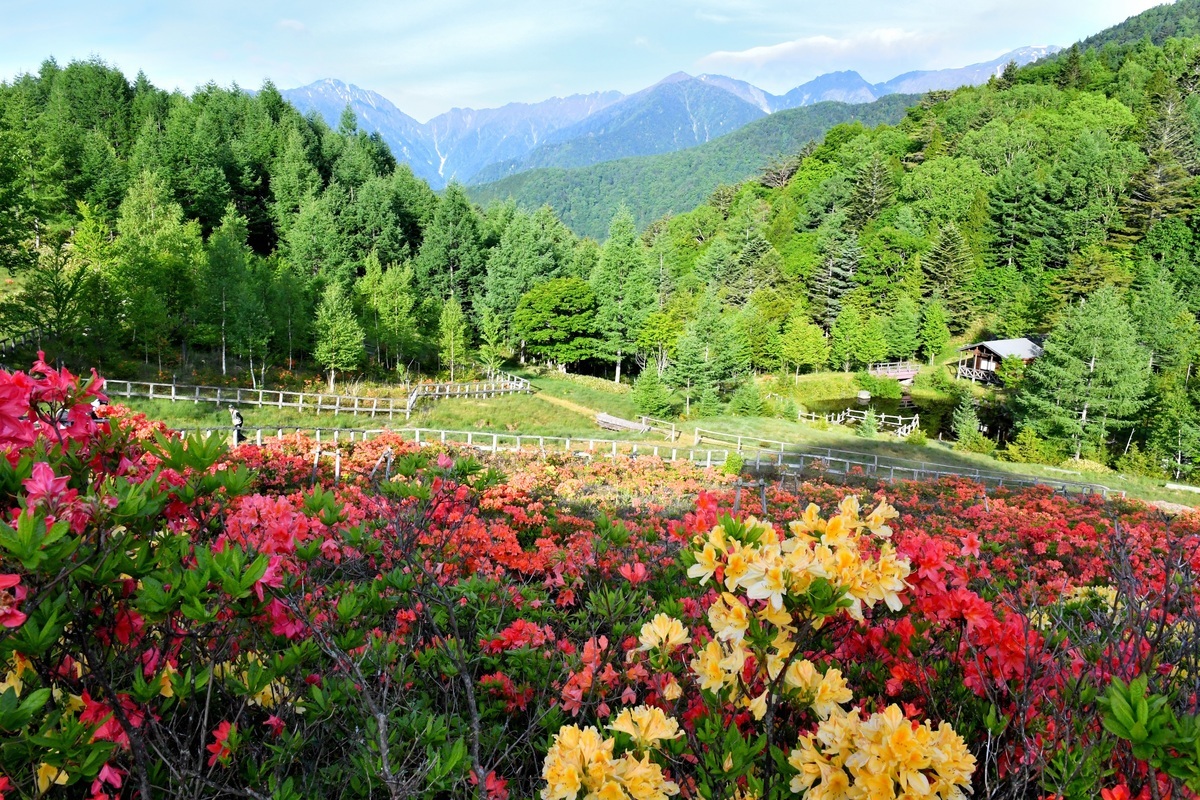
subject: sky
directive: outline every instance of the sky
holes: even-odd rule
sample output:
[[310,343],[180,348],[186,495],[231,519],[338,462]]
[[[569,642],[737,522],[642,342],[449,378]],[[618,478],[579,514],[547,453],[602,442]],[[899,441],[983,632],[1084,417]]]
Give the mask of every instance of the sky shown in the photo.
[[435,0],[292,0],[285,2],[249,0],[1,0],[0,80],[35,71],[51,55],[61,64],[96,55],[133,77],[141,69],[157,86],[188,92],[207,82],[258,89],[267,78],[284,90],[332,77],[375,91],[421,122],[452,107],[486,107],[603,90],[637,91],[676,71],[730,75],[779,94],[828,71],[854,69],[874,83],[911,70],[955,67],[990,60],[1024,45],[1067,45],[1153,6],[1160,0],[924,0],[918,3],[889,0],[787,0]]

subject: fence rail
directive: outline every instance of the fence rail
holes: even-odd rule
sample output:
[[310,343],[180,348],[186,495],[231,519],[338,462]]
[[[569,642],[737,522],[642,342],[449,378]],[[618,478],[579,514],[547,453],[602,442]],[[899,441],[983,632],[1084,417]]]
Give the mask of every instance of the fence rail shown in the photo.
[[[864,409],[846,409],[841,412],[821,415],[813,412],[798,412],[798,419],[813,422],[823,421],[830,424],[860,424],[866,419],[868,411]],[[894,429],[900,437],[906,436],[918,427],[920,418],[918,414],[908,417],[900,415],[877,414],[876,418],[879,428],[883,430]]]
[[797,470],[801,472],[807,467],[819,468],[828,473],[848,475],[856,469],[863,474],[891,481],[898,479],[911,480],[937,479],[945,477],[962,477],[995,487],[1027,487],[1041,485],[1066,493],[1113,495],[1124,497],[1126,492],[1098,484],[1018,475],[879,455],[831,448],[803,448],[792,443],[724,433],[695,428],[696,447],[706,440],[716,444],[726,444],[740,453],[753,453],[755,466],[773,466],[782,471]]
[[879,377],[890,377],[902,379],[908,379],[914,377],[920,370],[922,364],[912,361],[898,361],[894,362],[869,364],[868,369],[869,374]]
[[[383,434],[393,434],[418,445],[449,444],[466,446],[490,453],[532,451],[545,455],[553,453],[570,454],[583,457],[652,456],[671,462],[686,461],[709,467],[722,465],[731,453],[727,448],[689,448],[627,440],[550,436],[418,428],[370,429],[352,428],[256,427],[242,426],[243,441],[260,445],[271,440],[279,441],[306,436],[315,440],[318,446],[367,441]],[[235,430],[231,425],[177,429],[180,434],[199,433],[205,436],[221,435],[232,436]]]
[[35,329],[0,340],[0,356],[5,356],[31,342],[39,339],[42,335],[41,329]]
[[408,420],[420,399],[442,399],[460,397],[488,397],[529,392],[532,388],[526,379],[503,374],[498,380],[464,383],[417,384],[405,397],[373,397],[260,389],[234,388],[134,381],[106,380],[106,392],[110,397],[139,398],[180,402],[227,404],[265,408],[291,409],[321,413],[365,415],[392,418],[401,414]]

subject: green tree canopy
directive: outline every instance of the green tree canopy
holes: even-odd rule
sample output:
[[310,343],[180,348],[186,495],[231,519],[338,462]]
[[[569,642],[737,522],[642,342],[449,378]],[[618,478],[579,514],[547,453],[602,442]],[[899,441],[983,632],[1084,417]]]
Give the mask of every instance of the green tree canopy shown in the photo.
[[519,302],[514,317],[514,333],[525,340],[530,352],[559,365],[569,365],[595,356],[598,344],[595,334],[596,299],[589,285],[579,278],[570,277],[550,280],[535,287],[524,295]]
[[1141,407],[1149,376],[1149,356],[1137,342],[1137,333],[1119,293],[1110,288],[1104,288],[1079,304],[1071,306],[1046,340],[1043,353],[1028,369],[1017,399],[1017,407],[1021,422],[1045,437],[1070,442],[1077,458],[1081,453],[1084,442],[1103,447],[1110,432],[1129,427]]
[[355,316],[352,303],[347,293],[339,285],[331,284],[326,289],[317,310],[315,325],[316,346],[314,352],[315,359],[329,374],[329,390],[334,393],[336,373],[353,371],[359,366],[364,356],[365,334]]

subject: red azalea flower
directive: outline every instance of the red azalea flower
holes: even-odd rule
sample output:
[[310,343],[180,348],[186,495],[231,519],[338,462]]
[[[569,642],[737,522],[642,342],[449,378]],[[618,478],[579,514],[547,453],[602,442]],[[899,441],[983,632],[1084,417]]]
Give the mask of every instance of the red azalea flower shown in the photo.
[[208,766],[213,766],[219,761],[224,764],[233,751],[227,742],[232,734],[236,734],[236,727],[227,721],[223,721],[213,732],[214,742],[205,747],[212,754],[208,760]]
[[17,609],[17,604],[26,597],[24,588],[19,586],[21,576],[14,574],[0,574],[0,626],[8,628],[16,628],[23,624],[27,618],[26,614]]

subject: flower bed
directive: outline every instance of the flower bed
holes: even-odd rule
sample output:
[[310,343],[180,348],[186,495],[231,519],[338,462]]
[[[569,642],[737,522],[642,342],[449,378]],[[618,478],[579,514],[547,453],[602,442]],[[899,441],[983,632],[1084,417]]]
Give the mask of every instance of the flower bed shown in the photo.
[[37,363],[29,374],[0,375],[0,487],[6,507],[0,545],[0,797],[632,797],[959,797],[1185,797],[1198,779],[1189,743],[1200,690],[1197,519],[1168,520],[1138,503],[1075,502],[1038,489],[988,495],[968,480],[847,486],[814,479],[793,492],[771,489],[757,519],[730,514],[735,495],[728,476],[653,459],[588,461],[507,455],[483,464],[467,452],[412,446],[392,437],[342,444],[341,483],[305,439],[229,449],[215,440],[179,441],[148,420],[118,409],[97,421],[88,404],[104,387]]

